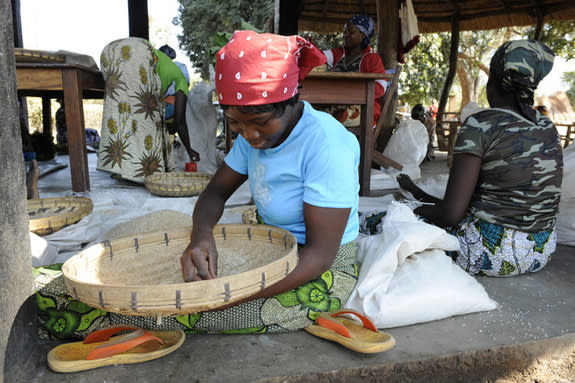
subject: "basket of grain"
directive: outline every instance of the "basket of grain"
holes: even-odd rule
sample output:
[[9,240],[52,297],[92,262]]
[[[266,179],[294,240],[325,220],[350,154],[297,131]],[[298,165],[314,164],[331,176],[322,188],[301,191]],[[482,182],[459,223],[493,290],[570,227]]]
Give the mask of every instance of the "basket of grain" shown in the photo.
[[286,277],[297,265],[297,240],[289,231],[266,225],[227,224],[214,226],[214,236],[218,252],[218,279],[184,283],[179,259],[189,242],[190,227],[155,232],[133,237],[124,237],[94,245],[73,256],[62,267],[65,284],[70,295],[90,306],[121,314],[144,316],[170,316],[193,313],[217,308],[240,300],[250,296]]
[[29,230],[38,235],[47,235],[60,230],[65,227],[69,226],[76,223],[92,212],[93,204],[89,198],[81,197],[60,197],[56,198],[49,198],[31,199],[27,201],[29,221]]
[[209,183],[211,176],[210,174],[190,172],[169,172],[167,173],[155,173],[150,175],[145,178],[145,186],[148,191],[155,195],[173,197],[183,197],[199,195],[207,185]]

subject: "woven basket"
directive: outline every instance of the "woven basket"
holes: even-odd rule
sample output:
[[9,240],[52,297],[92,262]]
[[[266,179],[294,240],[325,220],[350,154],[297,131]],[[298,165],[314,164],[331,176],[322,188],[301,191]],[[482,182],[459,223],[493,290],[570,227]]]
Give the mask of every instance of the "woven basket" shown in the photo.
[[297,265],[297,242],[293,234],[285,230],[265,225],[215,225],[214,236],[218,250],[218,279],[184,283],[179,259],[188,244],[191,227],[145,234],[138,237],[125,237],[91,246],[69,259],[62,268],[65,284],[70,295],[90,306],[122,314],[144,316],[172,316],[210,310],[232,303],[250,296],[286,277]]
[[28,206],[29,226],[29,230],[38,235],[47,235],[60,230],[63,228],[76,223],[92,212],[93,204],[89,198],[81,197],[60,197],[56,198],[51,198],[31,199],[27,201]]
[[188,172],[170,172],[166,173],[155,173],[146,177],[145,180],[145,186],[152,194],[160,196],[183,197],[196,195],[200,194],[210,181],[211,175],[202,173]]

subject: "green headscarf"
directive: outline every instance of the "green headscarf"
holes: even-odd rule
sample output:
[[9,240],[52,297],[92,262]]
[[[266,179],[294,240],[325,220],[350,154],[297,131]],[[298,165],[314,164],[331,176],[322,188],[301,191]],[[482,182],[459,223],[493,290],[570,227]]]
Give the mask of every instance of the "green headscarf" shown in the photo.
[[530,40],[518,40],[508,41],[499,47],[492,58],[490,66],[490,71],[500,83],[503,90],[511,93],[515,93],[521,109],[532,121],[536,121],[536,114],[532,106],[534,102],[534,92],[540,82],[552,69],[555,55],[551,49],[544,44],[538,41],[529,39]]

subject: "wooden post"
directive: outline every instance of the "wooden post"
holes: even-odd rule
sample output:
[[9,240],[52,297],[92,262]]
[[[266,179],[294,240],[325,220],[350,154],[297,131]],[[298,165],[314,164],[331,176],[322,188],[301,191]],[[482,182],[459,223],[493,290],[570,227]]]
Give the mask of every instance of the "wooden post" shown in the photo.
[[383,64],[385,68],[395,68],[397,64],[398,51],[397,47],[399,36],[399,16],[400,0],[376,0],[377,20],[377,49],[382,59]]
[[274,21],[275,27],[274,33],[282,35],[294,35],[298,34],[298,24],[299,0],[275,0],[275,10],[276,16]]
[[49,97],[42,97],[42,123],[43,129],[42,131],[46,134],[50,134],[52,133],[51,106],[51,98]]
[[452,20],[451,43],[449,61],[449,69],[442,91],[439,102],[437,116],[437,120],[443,120],[442,116],[445,110],[448,100],[449,93],[457,70],[458,52],[460,37],[459,35],[460,27],[458,15],[453,15]]
[[539,6],[536,10],[537,21],[536,28],[535,30],[533,39],[536,40],[540,40],[541,35],[544,22],[544,19],[543,14]]
[[149,33],[148,10],[147,0],[128,0],[129,24],[129,37],[139,37],[144,39],[149,40]]
[[[400,0],[376,0],[377,20],[377,49],[382,59],[383,64],[386,69],[396,68],[398,64],[398,59],[399,23],[399,16]],[[376,150],[382,152],[387,144],[392,134],[395,123],[395,112],[397,108],[397,99],[395,99],[385,115],[382,117],[384,122],[376,143]]]

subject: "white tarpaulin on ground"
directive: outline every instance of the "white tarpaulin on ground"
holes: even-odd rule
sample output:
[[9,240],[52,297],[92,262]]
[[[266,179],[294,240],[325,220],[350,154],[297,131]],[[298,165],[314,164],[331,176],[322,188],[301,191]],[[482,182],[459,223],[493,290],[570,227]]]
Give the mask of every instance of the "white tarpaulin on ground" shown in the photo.
[[482,285],[458,266],[445,254],[445,250],[457,250],[459,246],[458,240],[440,228],[418,220],[409,207],[393,201],[389,206],[383,221],[381,234],[363,237],[359,241],[358,261],[360,265],[359,279],[357,284],[345,306],[363,312],[370,317],[378,328],[389,328],[436,320],[452,316],[495,309],[498,305],[488,295]]

